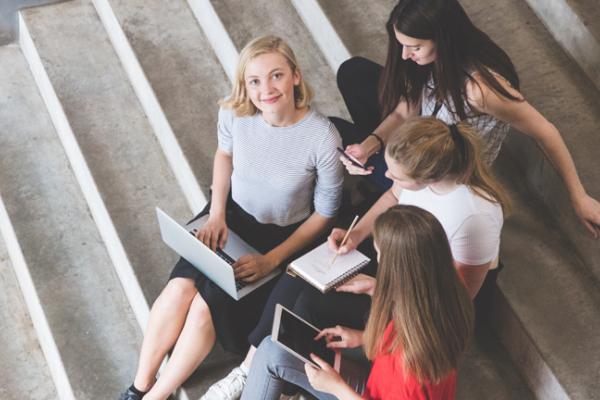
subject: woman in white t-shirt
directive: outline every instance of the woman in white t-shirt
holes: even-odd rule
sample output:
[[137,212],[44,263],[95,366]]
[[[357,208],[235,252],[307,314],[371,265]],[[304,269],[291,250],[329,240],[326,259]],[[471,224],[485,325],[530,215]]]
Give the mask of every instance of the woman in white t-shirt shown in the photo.
[[[338,246],[347,231],[334,228],[328,240],[334,250],[344,253],[357,246],[371,234],[376,217],[395,204],[407,204],[417,206],[430,212],[439,220],[447,234],[456,269],[473,299],[481,287],[488,271],[498,267],[498,256],[503,216],[507,211],[509,200],[500,185],[495,181],[481,157],[480,137],[467,124],[447,125],[439,119],[418,117],[406,121],[391,136],[385,151],[385,160],[389,169],[385,175],[393,181],[393,185],[370,209],[351,232],[343,247]],[[337,290],[364,294],[374,283],[374,278],[361,275]]]

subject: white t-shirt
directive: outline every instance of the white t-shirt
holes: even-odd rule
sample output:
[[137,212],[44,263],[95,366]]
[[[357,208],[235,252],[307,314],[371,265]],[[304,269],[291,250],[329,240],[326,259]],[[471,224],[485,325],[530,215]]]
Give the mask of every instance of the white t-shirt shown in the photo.
[[454,260],[469,265],[481,265],[497,259],[499,253],[500,235],[503,223],[503,215],[501,206],[478,195],[465,185],[459,185],[455,190],[446,194],[437,194],[428,187],[418,191],[412,191],[404,189],[399,193],[399,204],[412,205],[425,209],[434,215],[441,224],[447,235]]

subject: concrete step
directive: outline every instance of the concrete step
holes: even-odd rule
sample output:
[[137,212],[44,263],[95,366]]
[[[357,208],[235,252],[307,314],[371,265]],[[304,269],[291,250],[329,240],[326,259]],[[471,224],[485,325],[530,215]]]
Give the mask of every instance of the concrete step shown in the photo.
[[600,8],[597,0],[555,0],[551,2],[540,0],[526,0],[527,4],[531,7],[555,39],[580,67],[600,91]]
[[250,2],[241,2],[233,0],[210,0],[213,6],[238,50],[242,49],[251,39],[266,34],[275,34],[285,39],[295,52],[304,75],[308,82],[315,92],[315,108],[325,115],[334,115],[349,118],[340,94],[337,90],[335,77],[325,58],[301,19],[291,2],[284,0],[257,0]]
[[0,189],[40,300],[76,398],[81,399],[115,398],[129,380],[134,370],[129,360],[135,359],[141,338],[141,334],[86,204],[39,94],[24,58],[16,47],[4,47],[0,59],[0,84],[3,95],[0,106],[1,135]]
[[228,79],[213,50],[185,0],[176,0],[167,2],[156,0],[147,1],[133,0],[109,0],[110,4],[148,79],[181,147],[206,195],[212,179],[212,163],[217,144],[216,128],[218,107],[217,102],[231,91]]
[[[487,7],[476,1],[466,0],[461,3],[478,26],[485,27],[486,32],[511,56],[521,79],[523,93],[529,102],[559,129],[572,155],[582,182],[588,193],[596,199],[600,199],[600,163],[596,154],[600,146],[600,135],[596,134],[600,127],[600,105],[597,91],[558,45],[525,3],[519,0],[501,0]],[[551,215],[557,220],[562,231],[596,279],[600,282],[600,247],[580,223],[573,210],[561,179],[532,140],[520,134],[511,134],[503,146],[512,153],[520,168],[514,179],[521,179],[524,175],[536,193],[548,207]]]
[[501,259],[506,268],[500,275],[493,310],[488,320],[539,399],[590,399],[599,398],[600,344],[600,292],[598,283],[584,266],[571,243],[565,240],[560,227],[551,219],[547,207],[529,193],[526,185],[514,185],[515,161],[505,151],[497,161],[497,171],[506,186],[511,185],[511,195],[516,210],[505,223],[502,238]]
[[473,339],[459,367],[456,399],[481,399],[506,400],[518,399],[523,400],[535,398],[507,353],[506,349],[499,343],[492,332],[485,326],[478,326]]
[[361,10],[357,9],[358,4],[352,0],[337,1],[333,0],[318,0],[318,3],[339,36],[343,44],[353,56],[362,56],[383,65],[385,62],[388,43],[385,26],[389,13],[398,1],[392,0],[382,0],[370,3],[368,7]]
[[[3,322],[3,328],[0,334],[0,376],[2,376],[2,385],[0,385],[0,398],[8,400],[14,400],[26,398],[45,400],[57,399],[57,394],[48,368],[38,341],[10,260],[8,256],[4,242],[0,239],[0,318]],[[4,53],[4,49],[0,49],[0,53]]]
[[135,271],[148,303],[151,304],[165,284],[172,266],[178,257],[160,241],[154,206],[161,207],[176,219],[184,220],[190,216],[190,212],[145,116],[90,1],[72,1],[46,7],[26,10],[23,15],[42,59],[44,66],[60,100],[129,259]]

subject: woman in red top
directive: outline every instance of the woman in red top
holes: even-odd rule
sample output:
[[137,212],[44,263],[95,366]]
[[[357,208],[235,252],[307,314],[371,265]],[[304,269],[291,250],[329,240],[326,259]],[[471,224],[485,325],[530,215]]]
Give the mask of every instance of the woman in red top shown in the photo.
[[[377,218],[374,231],[374,241],[379,263],[376,280],[377,284],[370,294],[373,298],[368,322],[364,332],[342,327],[326,328],[315,338],[338,336],[337,340],[329,342],[328,347],[336,349],[363,346],[367,356],[373,363],[364,394],[357,394],[332,367],[318,357],[310,355],[320,368],[301,362],[267,338],[257,350],[242,399],[279,399],[285,381],[301,386],[320,399],[348,399],[398,400],[402,399],[445,400],[454,398],[458,363],[472,332],[474,315],[472,302],[453,266],[452,257],[445,231],[435,217],[427,211],[414,206],[398,205],[391,208]],[[353,279],[353,290],[361,283],[361,279]],[[371,287],[370,277],[362,276],[365,284]]]

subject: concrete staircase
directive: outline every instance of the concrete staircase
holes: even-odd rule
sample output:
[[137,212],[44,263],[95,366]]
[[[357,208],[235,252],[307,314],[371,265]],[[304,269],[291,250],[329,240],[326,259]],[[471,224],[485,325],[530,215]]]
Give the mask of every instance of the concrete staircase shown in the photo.
[[[182,222],[203,205],[208,195],[216,136],[217,100],[228,93],[237,51],[252,37],[274,32],[292,43],[306,77],[317,92],[316,107],[328,115],[348,116],[335,84],[335,68],[349,55],[363,55],[382,63],[387,42],[383,26],[394,0],[371,2],[367,8],[359,0],[255,0],[247,2],[228,0],[76,0],[22,11],[20,48],[14,45],[0,48],[0,103],[0,189],[8,214],[0,222],[10,255],[9,261],[0,242],[1,281],[0,314],[10,327],[0,335],[0,398],[112,399],[132,381],[148,309],[165,283],[176,256],[160,242],[153,209],[158,205]],[[598,244],[584,235],[559,188],[560,181],[532,144],[514,135],[506,145],[497,169],[516,197],[516,214],[506,223],[502,256],[507,267],[501,278],[491,328],[481,327],[459,374],[459,398],[527,399],[532,397],[586,399],[598,398],[600,306]],[[467,0],[462,2],[473,19],[507,50],[519,68],[526,97],[558,126],[574,156],[586,188],[596,197],[600,197],[597,162],[592,154],[600,145],[596,132],[600,125],[596,89],[560,48],[522,0],[502,0],[489,5]],[[198,398],[211,383],[225,374],[239,359],[217,348],[177,394],[180,399]],[[10,267],[26,267],[32,283],[19,279],[23,302]],[[27,322],[26,306],[33,322]]]
[[[4,97],[1,114],[2,120],[10,130],[3,130],[1,146],[3,153],[0,171],[1,193],[30,274],[74,394],[75,398],[98,398],[99,393],[116,393],[127,382],[135,367],[128,361],[136,355],[141,339],[141,334],[87,206],[72,173],[62,146],[52,127],[50,119],[28,70],[27,64],[18,47],[2,47],[2,89],[8,96]],[[4,68],[11,65],[13,73]]]

